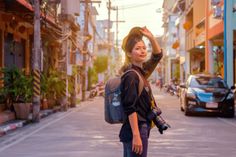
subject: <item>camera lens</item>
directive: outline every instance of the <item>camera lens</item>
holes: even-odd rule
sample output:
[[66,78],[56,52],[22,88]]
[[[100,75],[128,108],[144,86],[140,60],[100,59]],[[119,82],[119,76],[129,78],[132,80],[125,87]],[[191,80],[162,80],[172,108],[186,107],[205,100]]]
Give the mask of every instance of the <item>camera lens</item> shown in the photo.
[[168,127],[170,127],[160,115],[161,114],[161,110],[157,108],[153,108],[155,109],[152,109],[150,113],[149,113],[147,118],[149,119],[147,120],[153,121],[153,122],[156,126],[161,134],[163,134],[163,131],[168,129]]

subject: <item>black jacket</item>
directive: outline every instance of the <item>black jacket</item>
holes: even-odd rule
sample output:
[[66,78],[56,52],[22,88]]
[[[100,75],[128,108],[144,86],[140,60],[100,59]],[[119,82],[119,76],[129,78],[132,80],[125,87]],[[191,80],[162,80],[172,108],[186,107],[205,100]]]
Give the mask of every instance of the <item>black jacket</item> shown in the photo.
[[122,126],[119,136],[120,137],[120,141],[125,142],[132,140],[132,132],[131,127],[129,123],[128,116],[133,113],[136,112],[138,116],[138,120],[139,126],[143,123],[149,123],[151,122],[147,121],[147,115],[149,111],[150,113],[151,107],[151,89],[149,84],[146,80],[151,74],[162,57],[162,52],[161,54],[153,55],[151,57],[148,61],[143,64],[143,69],[137,66],[133,65],[132,65],[127,69],[132,68],[139,72],[140,75],[143,76],[144,86],[144,88],[139,97],[138,95],[139,79],[138,75],[134,72],[130,72],[124,75],[121,79],[121,102],[123,106],[126,117],[127,117],[126,120]]

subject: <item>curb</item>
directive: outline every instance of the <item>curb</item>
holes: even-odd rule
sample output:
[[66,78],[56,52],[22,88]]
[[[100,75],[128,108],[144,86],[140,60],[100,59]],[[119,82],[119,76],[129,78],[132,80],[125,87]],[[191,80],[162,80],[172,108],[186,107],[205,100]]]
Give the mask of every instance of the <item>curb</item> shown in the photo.
[[[19,128],[21,128],[26,125],[31,123],[32,117],[32,113],[31,113],[28,120],[19,120],[13,119],[3,123],[3,124],[0,125],[0,137],[4,136],[6,134],[11,131],[15,130]],[[50,115],[59,111],[61,109],[59,108],[56,108],[52,109],[44,110],[40,111],[40,119],[44,118]]]
[[0,115],[0,125],[12,120],[15,120],[15,113],[8,110],[1,112]]
[[0,137],[6,134],[7,134],[7,132],[14,130],[18,128],[20,128],[24,126],[25,124],[26,126],[27,121],[25,120],[13,120],[9,121],[5,123],[0,126]]
[[[9,113],[7,111],[7,115],[3,115],[2,118],[3,116],[2,120],[4,120],[3,123],[0,123],[0,138],[5,135],[11,131],[18,129],[16,128],[21,128],[28,124],[32,123],[32,113],[30,113],[28,120],[19,120],[15,119],[15,114],[13,112]],[[50,115],[57,112],[65,112],[69,109],[65,109],[60,106],[56,106],[52,109],[41,110],[39,114],[40,118],[41,119],[42,119],[49,116]],[[86,97],[86,101],[90,100],[88,98],[87,92]],[[71,108],[76,108],[74,107],[68,107]]]

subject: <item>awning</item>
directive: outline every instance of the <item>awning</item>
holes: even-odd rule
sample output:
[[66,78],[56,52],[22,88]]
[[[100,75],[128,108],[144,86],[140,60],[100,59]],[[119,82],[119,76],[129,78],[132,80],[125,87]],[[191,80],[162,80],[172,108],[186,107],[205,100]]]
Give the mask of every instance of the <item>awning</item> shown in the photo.
[[17,2],[21,4],[31,11],[33,11],[33,8],[31,4],[29,4],[29,2],[25,0],[17,0]]
[[[34,11],[33,7],[28,1],[24,0],[16,0],[17,2],[29,10],[33,12]],[[56,27],[56,24],[54,20],[51,16],[47,15],[46,17],[43,13],[41,13],[41,17],[45,18],[46,20],[52,24],[54,24]]]

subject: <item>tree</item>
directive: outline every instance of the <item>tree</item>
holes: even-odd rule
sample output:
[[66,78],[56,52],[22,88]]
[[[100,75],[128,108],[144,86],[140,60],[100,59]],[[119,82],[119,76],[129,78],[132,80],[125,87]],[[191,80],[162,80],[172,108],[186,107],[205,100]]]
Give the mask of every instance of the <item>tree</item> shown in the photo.
[[106,71],[108,67],[108,57],[106,56],[98,56],[94,62],[94,66],[97,73],[102,73]]

